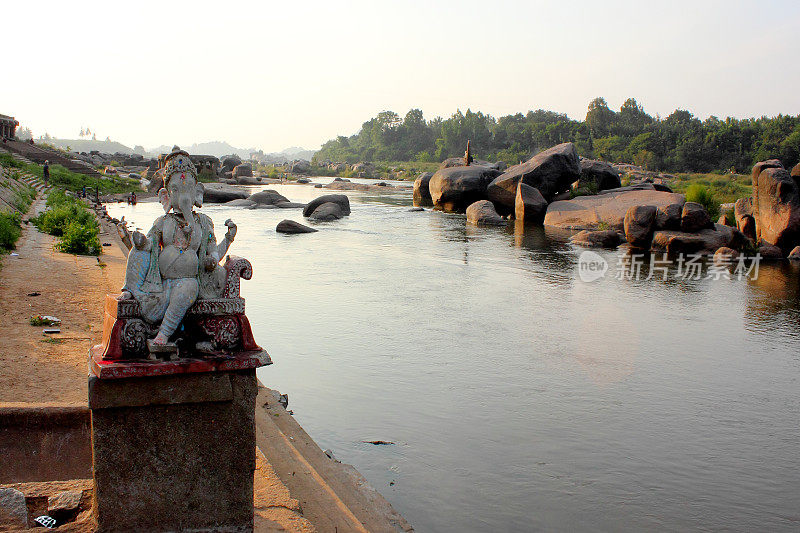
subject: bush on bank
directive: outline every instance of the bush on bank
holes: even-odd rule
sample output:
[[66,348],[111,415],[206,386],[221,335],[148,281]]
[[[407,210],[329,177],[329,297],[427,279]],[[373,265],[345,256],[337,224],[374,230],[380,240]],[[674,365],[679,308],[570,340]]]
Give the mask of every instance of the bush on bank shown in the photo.
[[62,252],[86,255],[99,255],[101,248],[99,237],[99,225],[92,212],[88,210],[83,202],[66,194],[62,191],[58,190],[50,193],[47,202],[48,209],[32,220],[32,221],[41,231],[60,238],[56,248]]

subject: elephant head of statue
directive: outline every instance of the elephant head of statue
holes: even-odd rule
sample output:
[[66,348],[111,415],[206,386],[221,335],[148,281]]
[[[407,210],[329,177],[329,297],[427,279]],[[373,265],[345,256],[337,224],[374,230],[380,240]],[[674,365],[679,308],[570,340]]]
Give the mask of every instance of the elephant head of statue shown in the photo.
[[201,207],[203,201],[204,185],[198,181],[196,166],[192,163],[188,153],[175,146],[170,154],[164,158],[164,170],[163,187],[158,191],[159,199],[166,213],[173,209],[177,213],[187,218],[191,215],[194,206]]

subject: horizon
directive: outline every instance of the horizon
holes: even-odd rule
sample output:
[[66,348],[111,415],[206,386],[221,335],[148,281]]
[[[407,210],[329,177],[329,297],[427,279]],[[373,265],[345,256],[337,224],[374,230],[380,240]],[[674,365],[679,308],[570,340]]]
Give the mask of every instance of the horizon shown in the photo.
[[[792,41],[792,30],[800,20],[800,6],[783,0],[756,7],[745,2],[684,3],[675,7],[646,6],[618,1],[605,4],[531,5],[508,1],[486,12],[478,2],[398,8],[353,1],[344,6],[233,5],[224,11],[166,6],[147,1],[133,9],[88,1],[78,20],[73,7],[45,1],[44,10],[15,4],[6,8],[11,19],[24,22],[10,27],[10,42],[38,57],[58,51],[65,61],[50,61],[46,73],[24,53],[11,54],[6,70],[15,74],[15,81],[3,89],[3,113],[14,117],[37,136],[77,139],[80,129],[90,127],[100,139],[109,138],[131,147],[226,142],[235,147],[274,153],[293,146],[315,151],[328,140],[357,133],[363,123],[384,110],[422,109],[427,121],[469,109],[496,117],[544,108],[583,121],[590,100],[603,96],[614,111],[633,96],[650,115],[663,117],[682,108],[703,120],[710,116],[744,118],[800,114],[800,100],[794,94],[800,75],[790,66],[800,47]],[[773,27],[751,31],[752,20],[777,19]],[[97,45],[96,31],[114,25],[103,46]],[[496,39],[488,39],[480,29],[498,27]],[[181,20],[181,25],[169,26],[169,20]],[[535,32],[524,22],[533,19]],[[763,73],[777,73],[771,81]],[[517,26],[525,31],[503,31]]]

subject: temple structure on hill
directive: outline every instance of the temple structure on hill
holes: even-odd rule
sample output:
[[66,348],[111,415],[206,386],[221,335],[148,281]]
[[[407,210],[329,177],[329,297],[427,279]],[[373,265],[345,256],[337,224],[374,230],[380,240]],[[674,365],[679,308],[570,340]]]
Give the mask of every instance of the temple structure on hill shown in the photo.
[[0,138],[15,138],[15,129],[19,126],[19,122],[14,119],[16,118],[6,115],[0,114]]

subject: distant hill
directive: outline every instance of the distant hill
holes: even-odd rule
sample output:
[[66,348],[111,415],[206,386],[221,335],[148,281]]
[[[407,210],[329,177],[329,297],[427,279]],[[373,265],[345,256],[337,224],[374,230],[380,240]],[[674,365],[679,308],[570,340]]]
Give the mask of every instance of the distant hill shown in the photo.
[[[212,155],[218,157],[234,154],[245,160],[250,158],[250,153],[260,153],[260,159],[273,162],[291,161],[297,159],[310,160],[315,152],[298,147],[290,147],[279,152],[265,154],[261,151],[253,148],[247,149],[237,148],[223,141],[210,141],[212,142],[196,143],[189,146],[181,146],[181,148],[194,155]],[[162,145],[146,150],[138,144],[134,149],[115,141],[104,141],[88,139],[61,139],[52,138],[42,141],[57,147],[77,152],[88,152],[96,150],[100,152],[112,154],[117,152],[127,154],[137,153],[149,157],[155,157],[163,153],[168,153],[172,150],[172,146]]]
[[75,152],[88,152],[96,150],[103,153],[113,154],[118,152],[128,154],[135,153],[133,149],[118,142],[114,141],[106,141],[87,139],[61,139],[51,138],[41,141],[63,149],[68,149]]

